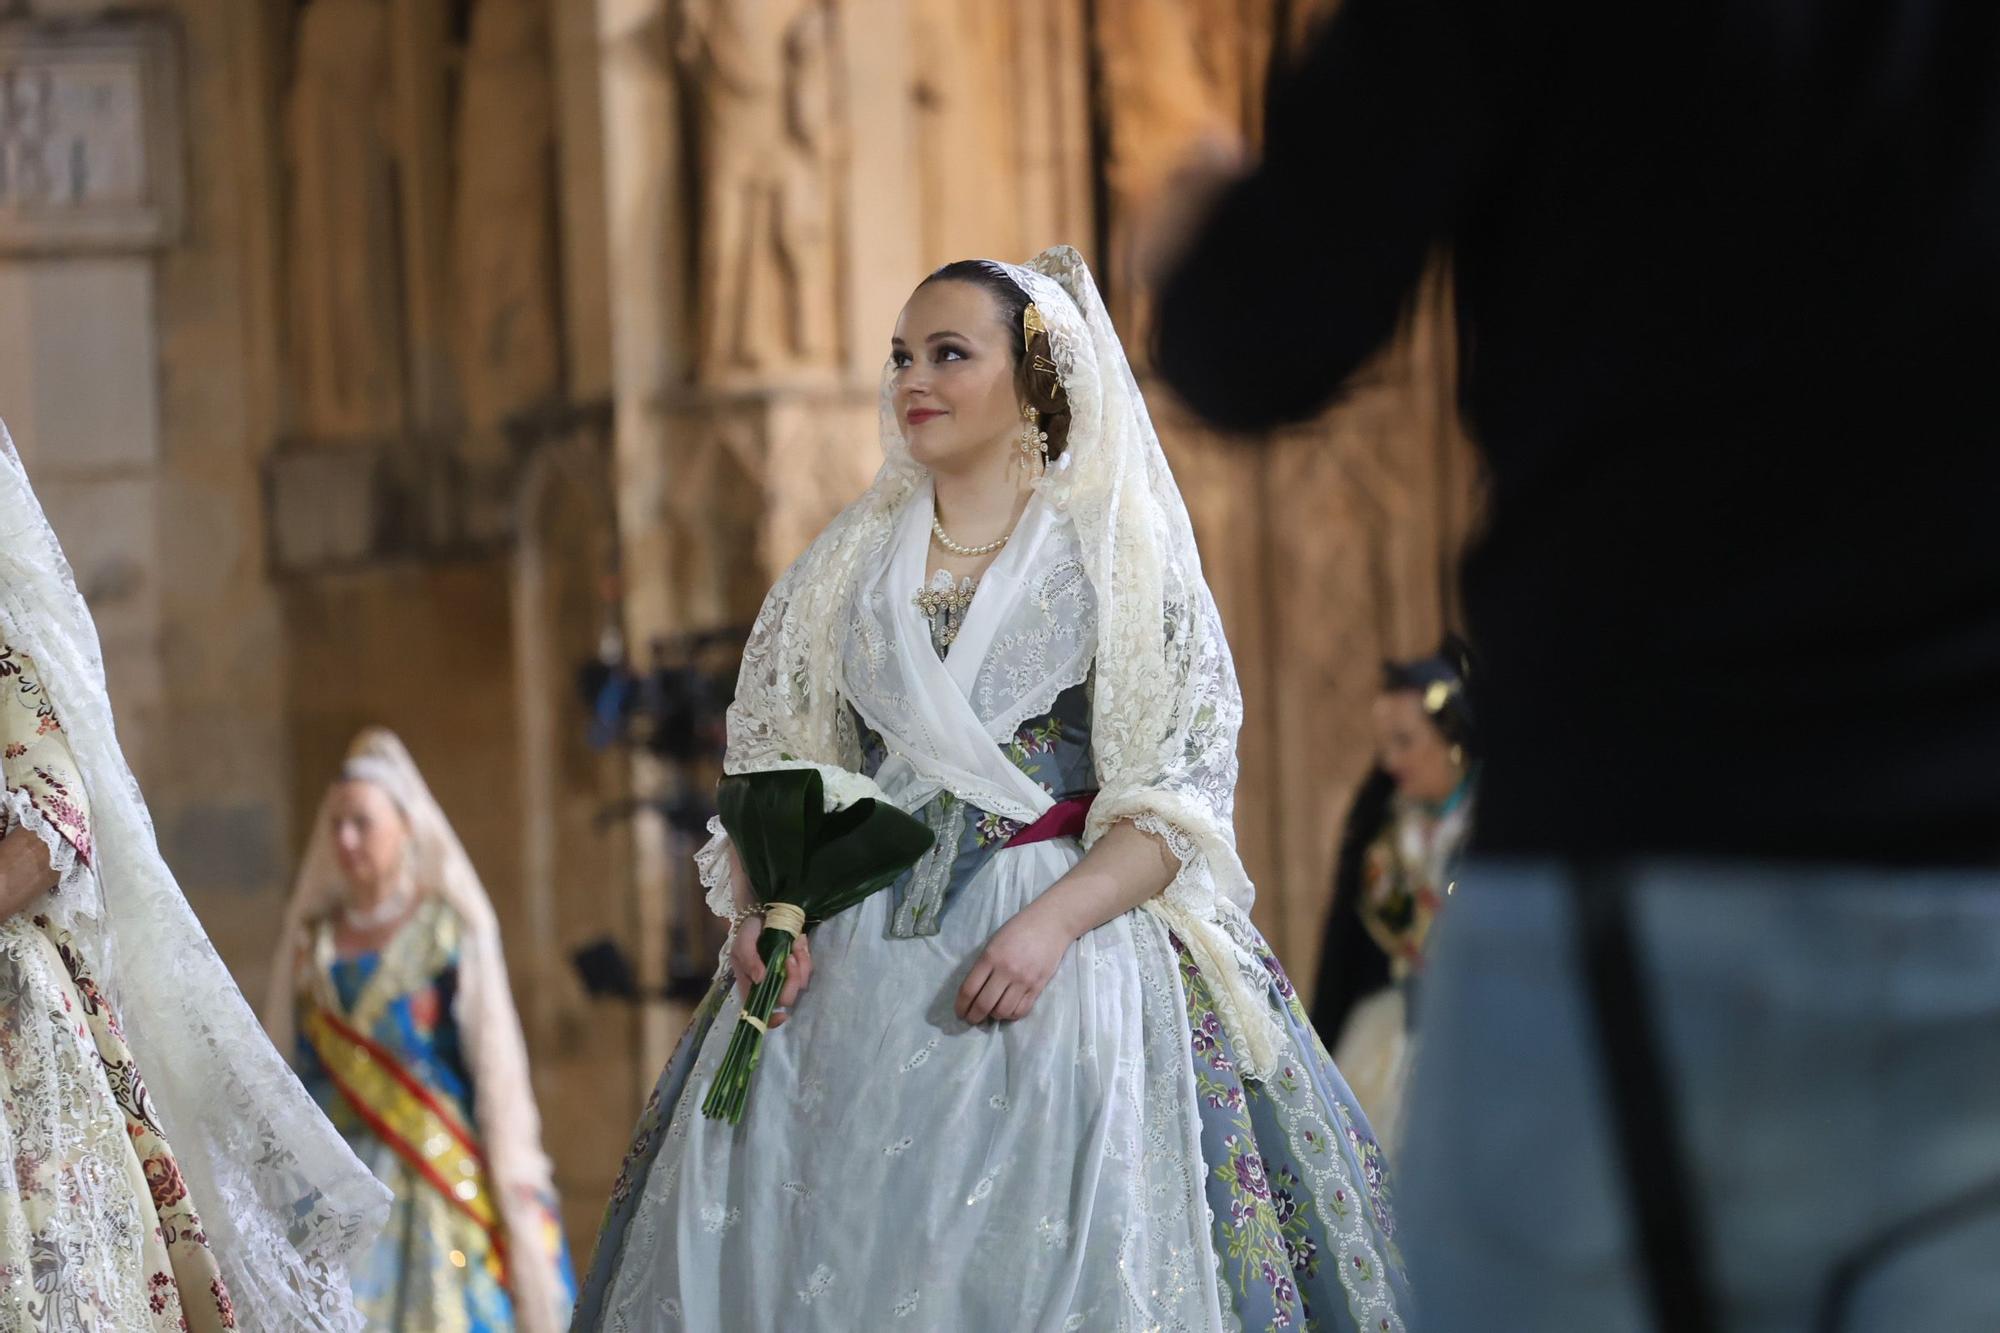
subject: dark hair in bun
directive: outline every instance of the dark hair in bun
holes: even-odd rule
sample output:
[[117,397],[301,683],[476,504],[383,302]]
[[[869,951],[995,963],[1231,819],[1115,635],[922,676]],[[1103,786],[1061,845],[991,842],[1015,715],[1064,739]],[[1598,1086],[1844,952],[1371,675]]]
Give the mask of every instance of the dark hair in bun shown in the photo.
[[1419,696],[1427,716],[1447,742],[1463,747],[1468,753],[1476,753],[1474,715],[1468,689],[1473,674],[1470,647],[1457,635],[1447,635],[1435,655],[1406,661],[1387,661],[1383,664],[1382,691],[1389,693],[1413,693]]
[[1059,457],[1067,446],[1071,417],[1068,396],[1054,368],[1054,355],[1046,331],[1035,332],[1031,341],[1025,334],[1023,318],[1031,302],[1027,293],[1001,268],[988,260],[961,260],[945,265],[928,276],[919,287],[945,281],[969,283],[989,292],[999,306],[1002,321],[1012,329],[1016,387],[1022,403],[1038,410],[1040,427],[1048,434],[1049,458]]

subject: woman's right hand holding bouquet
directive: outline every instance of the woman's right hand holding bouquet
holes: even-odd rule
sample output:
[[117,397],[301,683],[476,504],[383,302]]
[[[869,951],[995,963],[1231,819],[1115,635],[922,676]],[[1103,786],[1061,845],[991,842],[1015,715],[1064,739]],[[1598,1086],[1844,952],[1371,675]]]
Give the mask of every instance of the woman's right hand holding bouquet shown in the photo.
[[[767,968],[756,947],[764,925],[761,913],[744,916],[732,944],[729,957],[739,999],[747,1000],[750,989],[764,978]],[[808,937],[800,935],[791,948],[787,981],[779,997],[779,1006],[768,1023],[775,1030],[789,1020],[791,1008],[810,982],[812,963]]]
[[[729,953],[729,958],[739,1000],[746,1000],[751,987],[763,980],[767,969],[757,947],[764,923],[762,912],[749,911],[752,892],[748,876],[733,842],[727,848],[738,915]],[[768,1025],[774,1029],[788,1022],[790,1009],[809,983],[812,967],[808,938],[802,934],[795,942],[790,955],[788,981],[779,998],[779,1009]]]

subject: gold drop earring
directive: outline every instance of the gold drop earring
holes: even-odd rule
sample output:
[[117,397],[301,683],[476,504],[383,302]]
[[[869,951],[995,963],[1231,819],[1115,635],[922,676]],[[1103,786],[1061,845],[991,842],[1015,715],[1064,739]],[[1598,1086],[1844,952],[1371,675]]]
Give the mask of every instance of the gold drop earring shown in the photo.
[[1023,408],[1024,423],[1020,438],[1018,463],[1024,475],[1034,482],[1039,482],[1046,476],[1049,435],[1040,425],[1040,412],[1031,405]]

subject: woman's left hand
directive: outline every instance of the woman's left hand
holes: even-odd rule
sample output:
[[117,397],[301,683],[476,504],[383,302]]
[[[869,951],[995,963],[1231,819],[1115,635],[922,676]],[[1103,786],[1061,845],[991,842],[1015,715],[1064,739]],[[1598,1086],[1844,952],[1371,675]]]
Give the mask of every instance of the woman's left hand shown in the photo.
[[978,1024],[989,1020],[1016,1021],[1027,1015],[1055,972],[1072,940],[1069,931],[1030,908],[1014,916],[994,934],[971,970],[959,992],[955,1008],[958,1016],[967,1023]]

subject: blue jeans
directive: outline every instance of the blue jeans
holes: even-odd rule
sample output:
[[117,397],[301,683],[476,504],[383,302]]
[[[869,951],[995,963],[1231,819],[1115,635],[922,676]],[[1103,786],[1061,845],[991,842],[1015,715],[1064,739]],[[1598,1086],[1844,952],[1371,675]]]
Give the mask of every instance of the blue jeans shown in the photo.
[[[1813,1329],[1834,1268],[1852,1255],[1865,1258],[1839,1330],[2000,1331],[2000,1196],[1900,1247],[1878,1243],[1895,1225],[2000,1177],[2000,873],[1657,862],[1633,868],[1633,926],[1688,1170],[1689,1198],[1723,1328],[1764,1333]],[[1554,863],[1489,862],[1470,867],[1440,924],[1425,999],[1401,1176],[1403,1239],[1422,1333],[1626,1333],[1654,1328],[1575,935],[1568,869]]]

